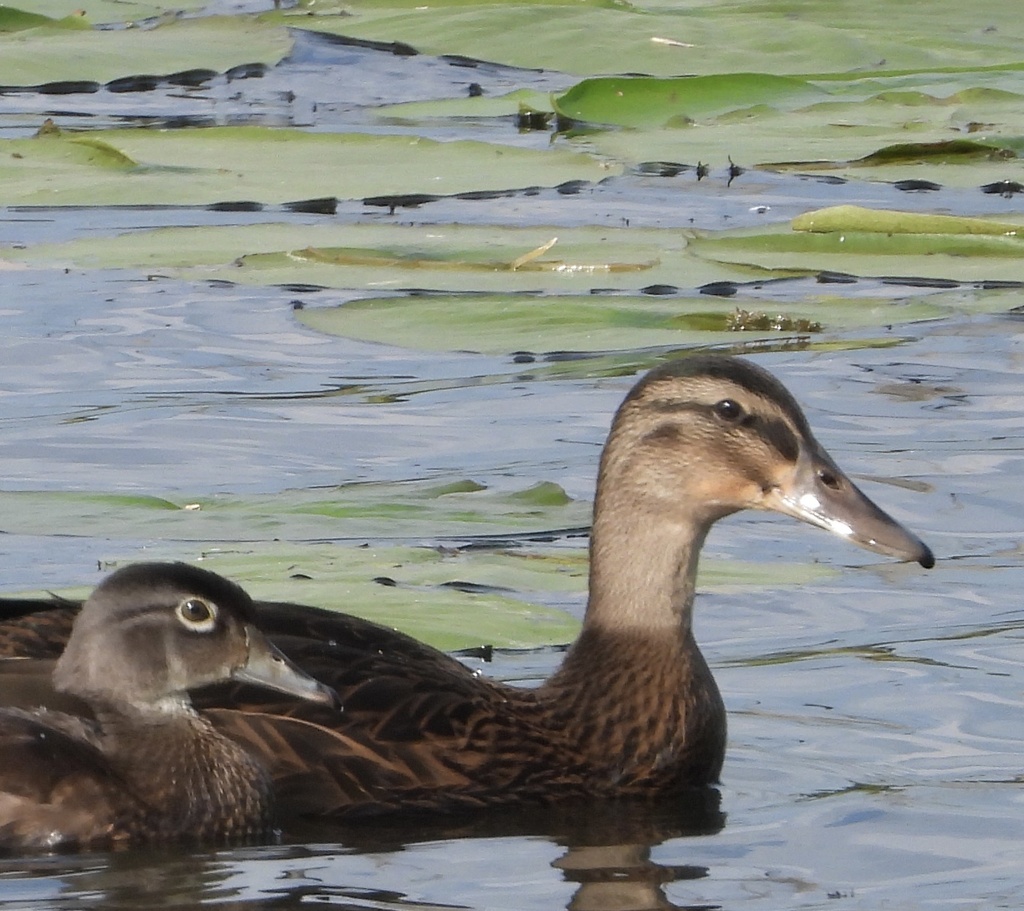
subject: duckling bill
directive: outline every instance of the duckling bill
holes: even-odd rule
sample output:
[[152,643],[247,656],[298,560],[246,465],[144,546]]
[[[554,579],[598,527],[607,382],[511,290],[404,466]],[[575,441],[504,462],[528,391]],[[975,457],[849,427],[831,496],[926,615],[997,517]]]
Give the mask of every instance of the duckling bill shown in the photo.
[[[252,751],[270,768],[283,813],[341,818],[393,811],[447,811],[509,803],[661,795],[718,781],[726,748],[726,715],[718,687],[693,637],[692,618],[697,561],[706,536],[715,521],[743,509],[771,510],[799,519],[878,553],[930,567],[935,561],[927,545],[865,497],[818,444],[795,400],[773,376],[744,359],[699,355],[659,367],[637,382],[618,410],[600,461],[590,546],[589,599],[581,633],[552,677],[536,689],[519,688],[476,676],[458,661],[401,633],[352,617],[292,604],[262,603],[257,609],[266,629],[302,669],[336,690],[345,706],[343,713],[234,686],[195,697],[202,712],[220,731]],[[25,632],[40,607],[50,607],[37,629],[56,629],[73,606],[17,603],[9,609],[11,637],[22,648],[42,645]]]
[[297,698],[334,706],[336,694],[292,665],[255,627],[252,602],[241,588],[212,573],[182,564],[135,564],[113,574],[96,589],[78,613],[66,647],[53,672],[54,688],[85,703],[92,713],[86,717],[50,711],[0,710],[0,850],[13,851],[110,847],[146,841],[220,841],[266,837],[273,829],[272,783],[266,770],[245,748],[223,736],[192,709],[187,690],[231,679],[270,688]]

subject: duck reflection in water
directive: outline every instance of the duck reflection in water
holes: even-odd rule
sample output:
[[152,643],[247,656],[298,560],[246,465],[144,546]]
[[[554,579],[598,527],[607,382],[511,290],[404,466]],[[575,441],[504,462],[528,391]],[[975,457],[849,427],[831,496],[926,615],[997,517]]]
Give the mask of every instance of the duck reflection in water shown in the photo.
[[[573,911],[664,911],[677,908],[709,908],[701,893],[710,890],[707,866],[685,863],[688,839],[717,834],[724,823],[717,788],[698,788],[656,804],[645,800],[574,801],[547,807],[516,806],[465,815],[390,815],[358,823],[305,820],[287,834],[286,844],[216,851],[178,850],[115,852],[98,863],[95,855],[62,857],[57,868],[52,858],[0,861],[0,877],[31,875],[36,880],[52,879],[70,908],[90,903],[107,908],[169,907],[192,908],[211,903],[227,909],[291,909],[322,904],[351,908],[407,911],[412,906],[440,910],[487,906],[551,908],[561,905]],[[523,892],[524,879],[539,891],[534,896]],[[658,861],[652,860],[652,850],[665,842]]]

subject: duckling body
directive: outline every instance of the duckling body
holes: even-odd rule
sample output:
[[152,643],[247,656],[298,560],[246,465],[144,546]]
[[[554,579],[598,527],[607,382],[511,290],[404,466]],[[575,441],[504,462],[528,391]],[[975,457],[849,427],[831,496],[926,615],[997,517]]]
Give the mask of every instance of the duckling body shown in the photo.
[[223,736],[190,706],[187,689],[234,678],[271,686],[298,697],[333,705],[334,694],[290,665],[252,625],[252,603],[241,588],[211,573],[181,564],[137,564],[115,573],[99,586],[77,615],[66,647],[52,674],[55,689],[88,707],[89,715],[10,708],[0,711],[0,849],[8,851],[68,849],[171,840],[219,841],[265,837],[273,828],[273,796],[269,772],[240,744]]
[[[259,613],[270,634],[305,671],[337,690],[345,712],[225,686],[196,700],[206,719],[269,764],[282,808],[287,813],[343,817],[401,809],[447,810],[513,802],[549,802],[568,798],[661,794],[718,781],[725,751],[726,721],[721,695],[691,632],[698,553],[713,522],[743,508],[774,510],[824,528],[870,549],[930,567],[934,558],[923,543],[871,503],[846,477],[814,439],[797,403],[772,376],[744,359],[698,356],[657,368],[636,384],[619,409],[601,459],[591,539],[590,596],[581,634],[554,675],[536,690],[507,686],[476,675],[458,661],[408,637],[368,622],[296,605],[260,604]],[[32,610],[23,603],[11,612],[27,623]],[[58,628],[62,605],[53,605],[49,623]]]

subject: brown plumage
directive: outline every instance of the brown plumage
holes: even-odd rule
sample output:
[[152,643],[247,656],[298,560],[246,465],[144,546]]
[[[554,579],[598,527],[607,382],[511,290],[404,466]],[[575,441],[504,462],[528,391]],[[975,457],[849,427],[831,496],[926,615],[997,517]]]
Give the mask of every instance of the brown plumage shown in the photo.
[[[411,638],[363,620],[296,605],[265,603],[256,606],[268,634],[305,670],[339,691],[344,712],[224,686],[196,701],[218,729],[252,749],[271,769],[283,812],[341,817],[401,809],[445,810],[512,802],[549,802],[566,798],[664,794],[717,781],[725,751],[726,715],[715,681],[693,638],[691,624],[697,557],[712,523],[742,508],[774,510],[823,527],[870,549],[930,567],[934,561],[928,547],[866,499],[819,446],[791,395],[770,374],[742,359],[703,355],[664,365],[637,383],[618,410],[601,459],[591,540],[590,597],[582,631],[557,672],[536,690],[507,686],[476,675],[459,662]],[[46,630],[59,630],[64,606],[39,615]],[[31,603],[21,602],[11,610],[32,613]]]
[[134,564],[111,575],[94,592],[77,615],[64,650],[51,675],[54,688],[83,713],[7,708],[0,712],[0,849],[7,851],[67,849],[118,845],[144,841],[244,839],[268,835],[274,823],[270,774],[244,747],[220,734],[190,707],[188,689],[235,678],[257,683],[334,706],[335,694],[295,668],[254,628],[252,602],[241,588],[210,572],[182,564]]

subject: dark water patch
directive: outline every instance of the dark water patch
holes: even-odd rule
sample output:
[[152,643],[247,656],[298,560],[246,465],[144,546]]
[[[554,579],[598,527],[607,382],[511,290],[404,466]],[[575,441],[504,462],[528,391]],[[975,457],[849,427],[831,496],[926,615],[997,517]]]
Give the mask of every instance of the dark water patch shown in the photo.
[[998,195],[1003,198],[1011,198],[1018,193],[1024,191],[1024,184],[1009,179],[983,185],[980,189],[984,194],[993,195]]
[[558,185],[554,188],[559,195],[577,195],[587,188],[592,186],[591,182],[583,180],[571,180]]
[[545,72],[542,68],[517,67],[462,55],[440,55],[439,59],[449,63],[454,66],[473,69],[488,68],[500,68],[511,72],[539,74]]
[[217,71],[203,68],[197,68],[178,72],[167,76],[166,81],[172,86],[195,87],[200,87],[214,79],[218,75]]
[[738,290],[738,286],[736,282],[730,281],[718,281],[703,285],[697,288],[698,293],[708,295],[720,297],[730,297],[735,296]]
[[898,190],[902,192],[913,192],[938,191],[942,189],[941,185],[932,181],[920,179],[907,179],[893,182],[893,186]]
[[161,86],[198,88],[207,85],[220,76],[229,82],[263,77],[270,69],[263,63],[248,63],[233,67],[222,74],[215,70],[205,68],[193,69],[163,75],[149,74],[134,74],[116,78],[106,83],[89,80],[63,80],[34,85],[10,85],[0,86],[0,93],[8,93],[54,95],[93,95],[103,90],[118,95],[137,93],[156,92]]
[[487,201],[510,198],[523,191],[511,190],[480,190],[478,191],[471,191],[455,194],[453,198],[469,201]]
[[237,65],[225,71],[225,78],[230,82],[246,79],[260,78],[266,75],[271,69],[265,63],[257,62]]
[[47,83],[24,89],[16,87],[4,87],[3,91],[33,91],[43,95],[62,95],[93,94],[99,91],[101,87],[99,83],[92,81],[79,81],[70,80]]
[[155,91],[163,80],[160,76],[146,75],[135,75],[116,79],[106,83],[105,87],[109,92],[117,94],[136,92],[144,92]]
[[320,198],[296,201],[283,204],[283,208],[288,211],[300,213],[324,215],[336,215],[338,207],[338,200],[334,197],[322,197]]
[[[407,43],[398,41],[392,42],[365,39],[325,32],[314,33],[306,32],[301,35],[304,40],[310,44],[317,42],[323,45],[358,48],[379,52],[401,57],[413,57],[418,56],[420,52],[415,48]],[[287,60],[292,61],[304,59],[299,51],[294,51]],[[293,31],[293,36],[299,38],[298,34]]]
[[492,585],[481,583],[459,580],[453,580],[451,581],[439,583],[437,587],[444,589],[446,588],[465,593],[476,594],[513,594],[515,590],[504,586]]
[[252,201],[225,201],[210,204],[208,207],[211,211],[228,212],[258,212],[263,210],[264,206],[260,203]]
[[949,290],[961,287],[961,282],[954,280],[924,277],[902,276],[885,276],[875,279],[881,283],[888,285],[939,290]]
[[384,196],[366,197],[362,201],[365,206],[388,208],[390,214],[394,214],[398,208],[418,208],[428,203],[435,201],[441,197],[431,194],[400,194]]
[[856,284],[859,280],[856,276],[846,273],[827,271],[817,273],[815,280],[820,284]]
[[695,165],[684,164],[676,162],[660,161],[653,161],[651,162],[643,162],[636,166],[634,170],[639,174],[671,178],[695,169]]

